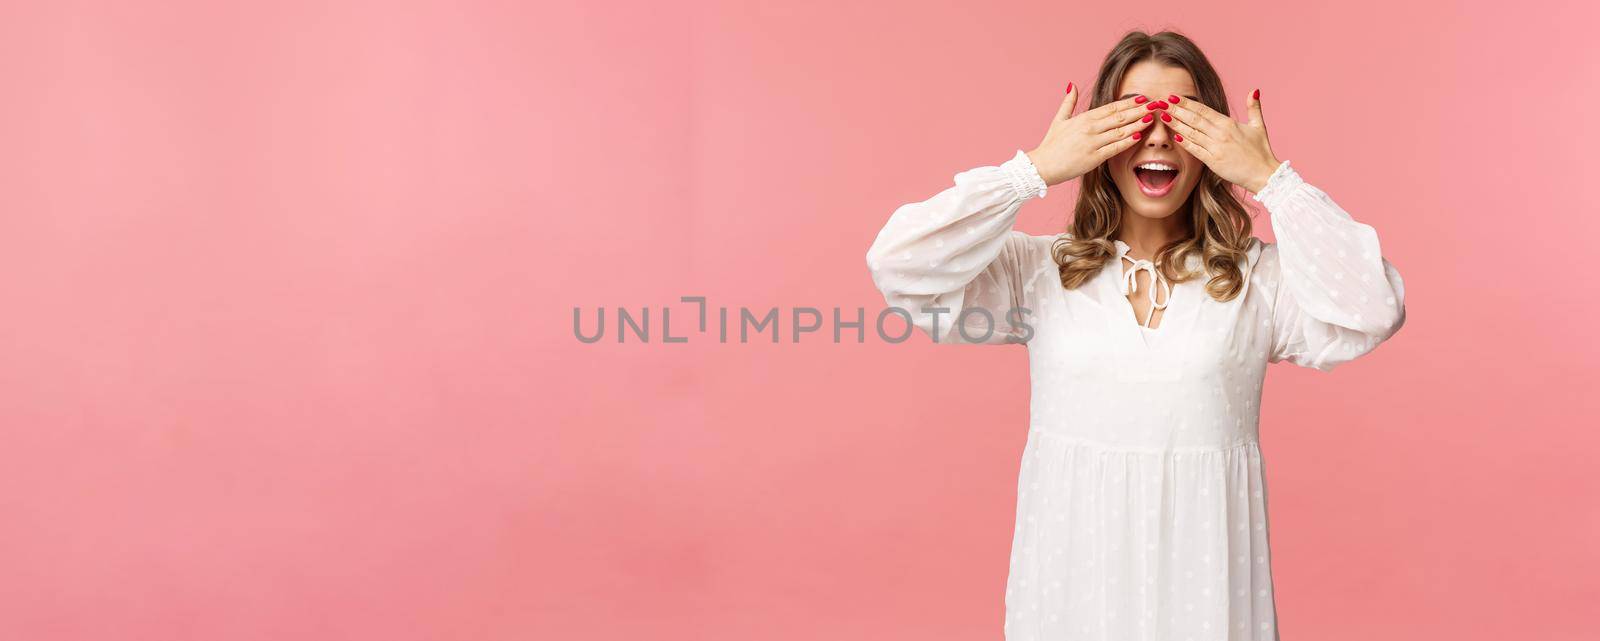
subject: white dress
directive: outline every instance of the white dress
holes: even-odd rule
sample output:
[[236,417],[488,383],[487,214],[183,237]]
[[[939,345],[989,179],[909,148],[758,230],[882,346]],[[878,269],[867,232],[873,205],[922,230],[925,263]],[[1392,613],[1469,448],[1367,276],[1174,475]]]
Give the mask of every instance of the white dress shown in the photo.
[[1118,258],[1076,289],[1063,288],[1050,248],[1059,236],[1031,236],[1011,228],[1021,204],[1048,191],[1024,152],[1008,161],[959,173],[951,187],[925,201],[897,208],[866,254],[872,277],[890,305],[909,312],[916,325],[940,342],[1026,343],[1032,382],[1030,427],[1020,466],[1016,521],[1005,600],[1007,640],[1229,640],[1278,638],[1268,543],[1267,497],[1258,442],[1259,404],[1266,365],[1283,360],[1325,372],[1371,351],[1403,326],[1403,280],[1380,250],[1377,236],[1283,162],[1255,199],[1267,207],[1278,242],[1252,240],[1243,268],[1247,287],[1232,301],[1220,302],[1205,294],[1203,277],[1172,285],[1159,326],[1147,330],[1127,297],[1127,275],[1153,266],[1126,256],[1128,245],[1116,240]]

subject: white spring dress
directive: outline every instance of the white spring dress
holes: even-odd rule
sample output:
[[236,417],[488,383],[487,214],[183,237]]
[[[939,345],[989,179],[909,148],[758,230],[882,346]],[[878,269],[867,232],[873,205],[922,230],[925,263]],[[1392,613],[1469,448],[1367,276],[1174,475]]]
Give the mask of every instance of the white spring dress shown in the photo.
[[1036,236],[1011,229],[1021,204],[1046,195],[1046,185],[1023,151],[1007,162],[957,173],[953,186],[924,201],[902,205],[891,215],[866,256],[872,277],[890,305],[908,311],[917,326],[941,342],[1024,343],[1028,348],[1032,386],[1030,427],[1020,466],[1015,529],[1005,601],[1004,637],[1010,641],[1278,639],[1268,540],[1267,496],[1258,441],[1259,406],[1266,365],[1281,361],[1325,371],[1370,352],[1404,323],[1403,283],[1395,267],[1382,255],[1375,229],[1353,218],[1283,162],[1255,199],[1268,209],[1277,243],[1253,239],[1241,267],[1248,281],[1242,294],[1224,303],[1205,294],[1205,277],[1174,284],[1151,280],[1148,293],[1166,305],[1159,327],[1148,329],[1127,298],[1135,269],[1160,276],[1147,261],[1127,257],[1128,245],[1116,240],[1118,258],[1075,290],[1061,286],[1051,244],[1070,235]]

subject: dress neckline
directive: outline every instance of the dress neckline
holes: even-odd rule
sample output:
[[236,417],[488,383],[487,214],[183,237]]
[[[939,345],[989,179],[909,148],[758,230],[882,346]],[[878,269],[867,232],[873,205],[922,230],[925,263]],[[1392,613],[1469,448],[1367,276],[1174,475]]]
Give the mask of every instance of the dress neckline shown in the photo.
[[[1160,330],[1148,326],[1157,310],[1165,310],[1171,301],[1174,291],[1173,285],[1162,273],[1156,264],[1148,259],[1135,258],[1127,254],[1131,248],[1127,243],[1119,239],[1113,239],[1117,252],[1118,262],[1129,261],[1132,265],[1119,265],[1121,288],[1124,297],[1134,294],[1137,288],[1137,275],[1139,271],[1147,271],[1151,276],[1148,292],[1150,308],[1141,322],[1134,311],[1134,319],[1142,334]],[[1163,312],[1163,327],[1169,315]],[[1132,311],[1131,302],[1126,306]]]

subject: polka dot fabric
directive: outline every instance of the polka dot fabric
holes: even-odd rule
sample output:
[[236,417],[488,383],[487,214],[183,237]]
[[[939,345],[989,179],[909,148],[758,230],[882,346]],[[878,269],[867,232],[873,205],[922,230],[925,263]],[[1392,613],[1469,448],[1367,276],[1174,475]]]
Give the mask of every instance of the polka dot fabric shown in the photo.
[[1115,240],[1118,258],[1075,290],[1062,288],[1050,246],[1071,235],[1033,236],[1011,229],[1021,205],[1048,192],[1024,152],[1011,161],[958,173],[953,186],[925,201],[900,206],[866,254],[870,273],[889,304],[911,312],[914,324],[941,342],[1023,344],[1029,349],[1032,392],[1029,432],[1021,461],[1004,630],[1007,641],[1278,639],[1263,466],[1258,440],[1259,405],[1266,366],[1281,361],[1326,372],[1372,351],[1405,323],[1403,281],[1382,253],[1372,227],[1359,223],[1284,162],[1255,199],[1267,207],[1278,242],[1270,244],[1253,239],[1241,266],[1248,279],[1242,295],[1219,303],[1204,292],[1204,278],[1176,284],[1157,328],[1144,328],[1122,288],[1127,244]]

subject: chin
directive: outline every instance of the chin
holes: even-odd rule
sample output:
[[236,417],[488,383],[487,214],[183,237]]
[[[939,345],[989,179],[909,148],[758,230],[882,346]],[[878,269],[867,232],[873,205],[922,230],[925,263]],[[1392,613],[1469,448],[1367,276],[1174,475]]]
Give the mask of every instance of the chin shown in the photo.
[[1129,198],[1124,192],[1125,212],[1141,217],[1151,219],[1164,219],[1176,214],[1181,208],[1183,200],[1175,203],[1163,202],[1155,202],[1144,199]]

